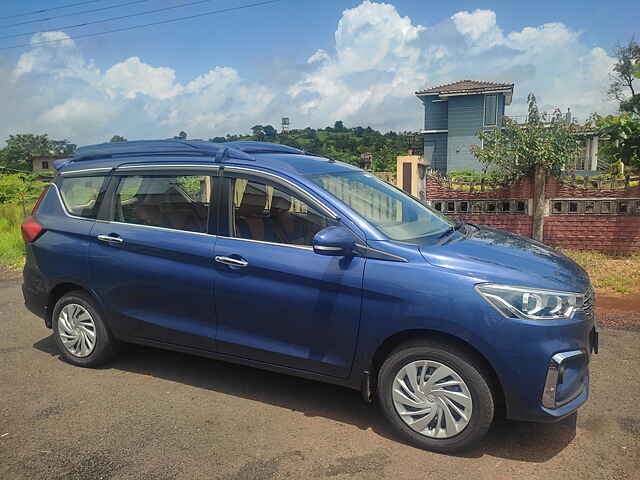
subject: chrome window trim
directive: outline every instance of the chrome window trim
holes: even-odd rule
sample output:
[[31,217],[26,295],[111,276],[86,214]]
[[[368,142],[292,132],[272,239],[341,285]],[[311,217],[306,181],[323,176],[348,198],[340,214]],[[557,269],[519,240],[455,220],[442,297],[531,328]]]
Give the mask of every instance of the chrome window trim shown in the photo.
[[62,209],[64,214],[68,217],[76,219],[95,222],[98,221],[94,218],[83,217],[71,214],[68,210],[62,198],[59,188],[53,181],[50,185],[53,186]]
[[110,171],[114,169],[114,167],[102,167],[100,168],[92,168],[79,170],[75,170],[64,172],[59,172],[59,175],[65,176],[63,175],[81,174],[85,174],[88,172],[106,172]]
[[206,236],[216,238],[218,235],[207,233],[201,232],[197,232],[185,230],[175,229],[167,227],[163,227],[148,225],[138,224],[123,222],[104,220],[95,220],[96,223],[107,224],[112,224],[128,226],[135,227],[140,227],[150,229],[173,232],[184,233],[202,236]]
[[197,164],[136,164],[134,165],[129,165],[119,166],[114,170],[117,172],[121,170],[134,169],[159,168],[187,168],[191,169],[195,168],[210,169],[219,169],[221,165]]
[[223,239],[242,241],[267,245],[273,245],[282,247],[286,247],[300,249],[313,252],[313,246],[302,245],[286,244],[275,242],[264,241],[244,238],[223,236],[218,236],[218,238]]
[[228,166],[224,165],[224,171],[244,173],[247,172],[254,175],[259,176],[269,177],[286,184],[287,186],[307,199],[317,207],[319,208],[329,215],[332,219],[336,221],[340,219],[340,216],[318,199],[289,180],[278,175],[271,173],[246,167]]

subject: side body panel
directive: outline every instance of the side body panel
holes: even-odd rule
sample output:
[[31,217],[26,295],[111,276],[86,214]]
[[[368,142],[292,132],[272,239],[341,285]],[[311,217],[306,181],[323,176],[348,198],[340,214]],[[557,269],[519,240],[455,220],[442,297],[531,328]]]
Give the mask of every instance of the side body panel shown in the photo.
[[40,316],[46,316],[49,293],[55,286],[64,283],[72,283],[89,289],[88,264],[88,252],[95,220],[69,216],[63,207],[58,188],[54,183],[48,190],[41,203],[35,218],[46,231],[35,241],[26,245],[26,260],[23,272],[23,288],[25,299],[30,309]]
[[219,320],[218,341],[220,352],[279,365],[345,378],[350,372],[355,349],[360,317],[363,271],[365,259],[357,257],[350,258],[321,256],[310,250],[219,237],[216,247],[216,255],[238,258],[248,262],[248,266],[240,268],[221,264],[216,264],[216,308]]

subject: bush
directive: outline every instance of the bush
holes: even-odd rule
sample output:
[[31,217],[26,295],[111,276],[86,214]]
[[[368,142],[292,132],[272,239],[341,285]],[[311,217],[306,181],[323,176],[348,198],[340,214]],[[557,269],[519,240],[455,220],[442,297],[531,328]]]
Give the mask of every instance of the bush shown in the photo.
[[5,204],[22,205],[27,210],[41,192],[44,187],[45,183],[39,180],[33,175],[19,173],[21,174],[10,174],[0,175],[0,205]]
[[22,206],[6,204],[0,206],[0,263],[13,268],[19,268],[24,262],[24,252],[25,254],[24,244],[20,230],[20,226],[24,218]]

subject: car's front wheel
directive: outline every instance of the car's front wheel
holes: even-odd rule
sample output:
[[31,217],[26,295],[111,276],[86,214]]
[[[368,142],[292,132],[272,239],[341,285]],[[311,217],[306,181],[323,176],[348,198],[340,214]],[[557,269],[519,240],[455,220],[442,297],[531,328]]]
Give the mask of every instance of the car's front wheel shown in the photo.
[[462,349],[442,343],[423,341],[402,346],[389,355],[379,370],[378,381],[378,397],[382,410],[396,431],[408,441],[422,448],[445,453],[452,453],[469,448],[485,436],[491,425],[494,415],[494,399],[487,374],[475,365],[477,361],[472,355]]
[[81,291],[73,291],[60,298],[56,304],[52,313],[52,323],[55,341],[61,354],[66,361],[77,366],[90,367],[98,366],[109,360],[115,355],[117,348],[117,343],[106,326],[95,302],[90,296]]

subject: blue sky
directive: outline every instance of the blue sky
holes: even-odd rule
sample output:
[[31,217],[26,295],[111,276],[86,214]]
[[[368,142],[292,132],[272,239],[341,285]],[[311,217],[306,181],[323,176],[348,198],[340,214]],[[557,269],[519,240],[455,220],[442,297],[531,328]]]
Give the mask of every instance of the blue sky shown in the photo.
[[[633,1],[567,2],[432,2],[400,0],[386,2],[318,0],[284,0],[276,4],[82,40],[0,51],[0,100],[16,111],[15,117],[0,119],[0,136],[30,127],[82,143],[119,133],[131,138],[166,135],[176,129],[189,129],[199,137],[247,130],[255,123],[276,123],[281,115],[290,115],[296,127],[327,125],[340,118],[348,125],[367,124],[386,130],[420,129],[421,110],[411,91],[425,86],[464,78],[511,81],[517,82],[512,114],[519,113],[528,89],[536,92],[546,108],[570,108],[584,117],[594,110],[606,113],[616,108],[605,99],[613,46],[639,34],[640,7]],[[31,41],[55,39],[245,4],[256,0],[218,0],[191,7],[77,29],[59,30],[60,26],[180,4],[190,0],[150,0],[130,7],[0,29],[0,36],[43,29],[50,33],[36,35]],[[79,0],[24,1],[8,0],[0,4],[0,17],[69,4]],[[121,3],[127,0],[105,0],[87,5],[52,11],[45,15],[59,15]],[[29,42],[29,37],[0,40],[0,47]],[[44,14],[0,20],[0,25],[38,18]]]

